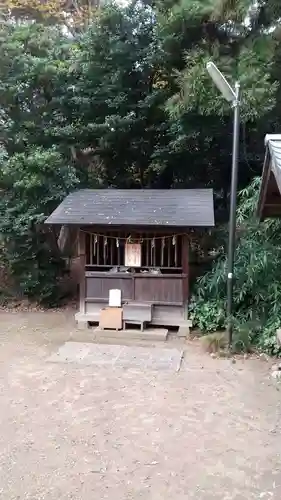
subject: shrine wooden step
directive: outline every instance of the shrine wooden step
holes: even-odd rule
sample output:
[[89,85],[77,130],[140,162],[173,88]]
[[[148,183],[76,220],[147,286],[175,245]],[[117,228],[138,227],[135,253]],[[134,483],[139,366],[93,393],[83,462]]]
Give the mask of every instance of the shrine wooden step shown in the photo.
[[150,328],[143,331],[135,329],[129,329],[116,331],[114,330],[101,330],[98,326],[93,329],[93,338],[96,340],[114,339],[115,340],[124,340],[146,341],[144,340],[153,341],[166,341],[168,336],[168,330],[166,329]]

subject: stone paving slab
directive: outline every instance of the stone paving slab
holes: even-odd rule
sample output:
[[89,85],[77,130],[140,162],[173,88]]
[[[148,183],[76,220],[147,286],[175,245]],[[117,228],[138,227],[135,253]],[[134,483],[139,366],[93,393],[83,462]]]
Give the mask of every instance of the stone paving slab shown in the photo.
[[142,347],[132,346],[108,345],[100,345],[92,343],[74,342],[69,341],[62,345],[57,352],[48,358],[48,362],[63,363],[75,363],[86,366],[93,365],[109,365],[121,368],[132,367],[142,369],[179,371],[181,365],[181,361],[183,357],[183,351],[175,348]]

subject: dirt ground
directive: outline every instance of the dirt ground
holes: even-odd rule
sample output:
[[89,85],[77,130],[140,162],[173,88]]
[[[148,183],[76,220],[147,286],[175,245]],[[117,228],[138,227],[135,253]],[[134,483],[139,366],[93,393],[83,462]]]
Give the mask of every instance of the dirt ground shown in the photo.
[[157,500],[243,500],[260,499],[281,500],[281,485],[280,392],[270,377],[270,363],[259,360],[239,360],[233,365],[230,360],[216,360],[203,353],[197,342],[187,344],[181,370],[177,373],[163,370],[157,372],[126,369],[51,363],[46,359],[68,340],[91,341],[91,332],[80,332],[75,329],[72,311],[15,313],[1,311],[0,319],[0,498],[7,500],[67,500],[119,500],[134,499]]

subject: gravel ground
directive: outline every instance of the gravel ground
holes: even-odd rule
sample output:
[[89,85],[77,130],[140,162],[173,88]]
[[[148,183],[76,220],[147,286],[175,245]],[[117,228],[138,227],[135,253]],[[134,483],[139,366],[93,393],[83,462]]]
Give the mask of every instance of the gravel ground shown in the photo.
[[[216,360],[203,353],[196,341],[186,345],[184,362],[179,372],[113,368],[102,366],[79,366],[75,364],[48,363],[47,359],[67,340],[91,341],[91,332],[76,331],[72,311],[50,312],[2,312],[0,317],[0,498],[7,500],[67,500],[116,500],[135,499],[156,500],[184,499],[209,500],[249,500],[262,498],[266,500],[281,500],[281,484],[280,393],[270,378],[270,363],[259,360],[239,360],[233,365],[230,360]],[[177,347],[177,341],[168,343],[169,347]]]

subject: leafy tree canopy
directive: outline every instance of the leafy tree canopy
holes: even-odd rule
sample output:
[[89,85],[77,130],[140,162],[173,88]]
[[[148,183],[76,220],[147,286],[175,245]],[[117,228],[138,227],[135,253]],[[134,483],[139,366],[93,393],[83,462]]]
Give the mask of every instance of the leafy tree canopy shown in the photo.
[[91,23],[93,18],[97,16],[99,7],[99,0],[2,0],[1,5],[1,14],[4,19],[11,19],[18,21],[34,21],[43,23],[49,25],[59,24],[65,27],[69,33],[73,34],[85,30]]

